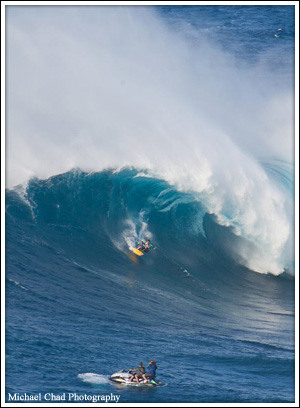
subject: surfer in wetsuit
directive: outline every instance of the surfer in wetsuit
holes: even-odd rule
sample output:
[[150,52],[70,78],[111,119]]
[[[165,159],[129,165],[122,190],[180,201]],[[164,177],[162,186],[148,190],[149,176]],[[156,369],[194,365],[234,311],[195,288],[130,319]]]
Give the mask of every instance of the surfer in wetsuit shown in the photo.
[[135,378],[137,383],[139,383],[139,378],[143,378],[146,382],[147,381],[147,377],[145,375],[145,367],[144,367],[142,362],[140,363],[139,364],[139,368],[137,369],[132,369],[129,371],[136,371],[136,373],[132,375],[129,379],[130,383]]
[[157,249],[150,243],[150,239],[149,238],[146,242],[142,241],[141,240],[141,244],[137,249],[143,252],[148,252],[152,249]]

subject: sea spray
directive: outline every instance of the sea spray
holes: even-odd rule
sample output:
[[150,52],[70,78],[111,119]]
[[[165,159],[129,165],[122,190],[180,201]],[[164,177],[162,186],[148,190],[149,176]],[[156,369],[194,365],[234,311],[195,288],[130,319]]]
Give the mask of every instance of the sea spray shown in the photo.
[[191,41],[179,31],[171,30],[151,8],[109,7],[69,8],[43,7],[21,8],[8,8],[7,19],[7,91],[7,187],[23,182],[33,175],[44,178],[78,167],[85,171],[100,171],[105,168],[133,168],[145,170],[156,178],[165,180],[180,191],[193,193],[210,214],[214,214],[220,224],[231,228],[234,234],[243,238],[237,257],[250,268],[259,272],[281,273],[284,269],[285,250],[290,240],[293,220],[285,210],[291,195],[279,189],[275,181],[269,178],[259,161],[259,157],[278,156],[289,160],[292,156],[293,134],[293,93],[289,87],[273,89],[274,71],[269,81],[261,65],[239,67],[234,57],[226,54],[206,36],[198,36],[196,41]]

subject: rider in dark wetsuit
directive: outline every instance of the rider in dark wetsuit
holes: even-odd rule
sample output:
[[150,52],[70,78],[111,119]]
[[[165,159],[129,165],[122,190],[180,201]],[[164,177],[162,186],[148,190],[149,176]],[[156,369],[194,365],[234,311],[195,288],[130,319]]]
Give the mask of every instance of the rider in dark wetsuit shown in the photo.
[[152,249],[157,249],[150,243],[150,239],[149,239],[145,242],[141,241],[141,244],[137,249],[141,251],[147,253],[145,252],[149,252]]

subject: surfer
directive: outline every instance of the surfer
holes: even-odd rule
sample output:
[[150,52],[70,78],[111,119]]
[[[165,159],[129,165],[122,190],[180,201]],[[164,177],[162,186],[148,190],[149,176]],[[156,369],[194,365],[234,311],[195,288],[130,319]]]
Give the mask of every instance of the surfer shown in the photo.
[[149,238],[146,242],[142,241],[141,240],[141,244],[137,249],[143,252],[148,252],[152,249],[157,249],[153,246],[154,245],[150,243],[150,239]]
[[137,369],[130,369],[130,371],[135,371],[136,373],[132,375],[129,379],[130,383],[135,378],[137,383],[139,383],[139,378],[143,378],[145,380],[143,381],[148,381],[146,376],[145,373],[145,367],[144,367],[142,362],[140,363],[139,364],[139,368]]

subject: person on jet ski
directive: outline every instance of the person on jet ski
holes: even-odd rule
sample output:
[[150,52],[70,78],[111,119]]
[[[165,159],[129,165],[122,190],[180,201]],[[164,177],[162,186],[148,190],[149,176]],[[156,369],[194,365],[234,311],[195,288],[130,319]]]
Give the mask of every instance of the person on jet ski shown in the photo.
[[129,379],[130,383],[135,377],[136,382],[139,383],[139,379],[142,378],[145,380],[143,381],[147,381],[147,379],[145,375],[145,367],[144,367],[142,362],[140,363],[139,364],[139,368],[137,369],[132,369],[129,371],[136,371],[136,373],[132,375]]
[[154,245],[150,243],[150,239],[149,238],[146,242],[142,241],[141,240],[141,244],[137,249],[143,252],[148,252],[152,249],[157,249],[153,246]]
[[154,360],[151,360],[148,365],[147,367],[147,371],[145,375],[148,381],[149,380],[154,380],[156,375],[157,366]]

